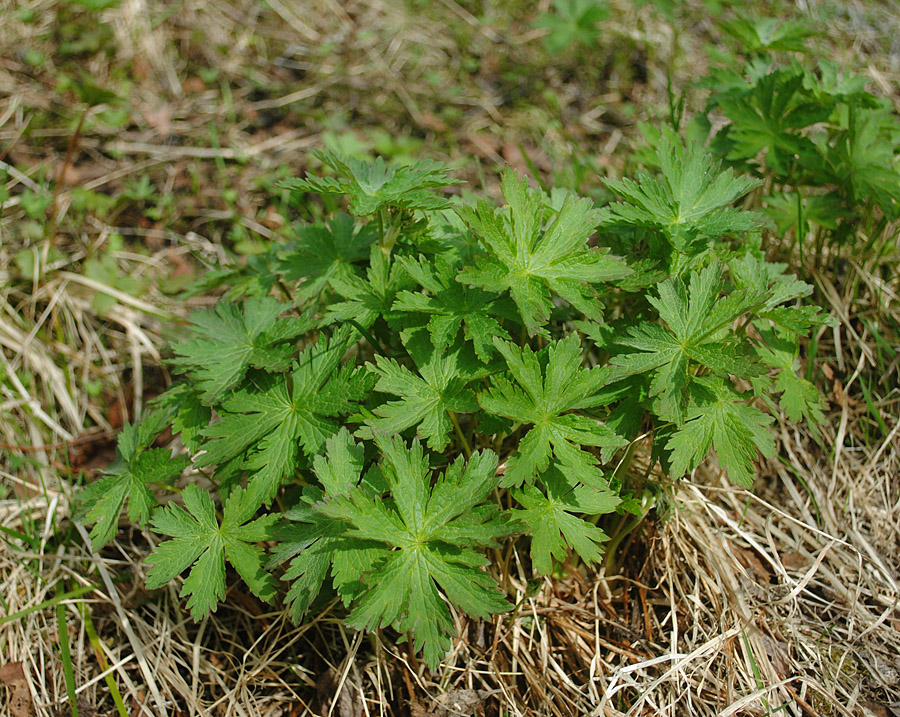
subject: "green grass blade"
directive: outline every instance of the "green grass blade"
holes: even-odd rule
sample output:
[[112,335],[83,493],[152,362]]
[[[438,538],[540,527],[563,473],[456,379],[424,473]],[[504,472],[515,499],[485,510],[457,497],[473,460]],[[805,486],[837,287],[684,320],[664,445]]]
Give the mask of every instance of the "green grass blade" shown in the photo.
[[68,639],[68,634],[65,611],[65,605],[60,601],[56,606],[60,653],[62,662],[67,695],[72,717],[78,717],[78,712],[74,674]]
[[79,597],[98,588],[92,584],[87,586],[82,586],[36,605],[19,611],[10,615],[0,618],[0,626],[19,619],[32,613],[37,612],[56,605],[66,600]]
[[101,668],[101,671],[105,673],[104,679],[115,704],[120,717],[128,717],[128,712],[125,707],[124,702],[113,675],[109,670],[109,666],[102,648],[100,640],[93,623],[90,612],[87,608],[86,603],[82,602],[79,606],[87,635]]

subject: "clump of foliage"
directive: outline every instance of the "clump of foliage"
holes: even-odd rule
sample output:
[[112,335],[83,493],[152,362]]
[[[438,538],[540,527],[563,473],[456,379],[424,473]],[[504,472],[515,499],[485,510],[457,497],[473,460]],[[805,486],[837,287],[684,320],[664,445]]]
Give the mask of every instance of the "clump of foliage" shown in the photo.
[[573,46],[590,48],[595,46],[599,38],[598,24],[609,16],[609,9],[606,3],[598,0],[554,0],[554,12],[543,13],[535,22],[535,28],[547,30],[548,34],[543,38],[546,50],[555,56]]
[[[760,182],[717,167],[704,148],[665,132],[658,145],[661,174],[608,182],[622,200],[602,209],[568,192],[542,193],[509,169],[502,176],[503,207],[483,198],[470,206],[441,196],[438,188],[453,184],[442,166],[426,162],[398,168],[319,153],[328,174],[289,181],[288,190],[344,196],[349,211],[294,230],[295,239],[236,269],[220,271],[213,281],[230,287],[227,300],[191,316],[189,338],[174,345],[171,365],[183,378],[156,402],[154,413],[122,433],[117,464],[84,494],[95,549],[112,540],[120,512],[127,502],[130,520],[168,537],[149,557],[148,587],[159,587],[187,571],[181,591],[195,620],[212,611],[227,596],[226,563],[262,601],[279,600],[278,577],[288,585],[282,599],[296,620],[332,596],[345,603],[348,625],[360,629],[395,628],[434,666],[452,645],[454,609],[481,618],[511,609],[504,576],[488,570],[494,550],[516,539],[529,547],[534,574],[551,574],[566,560],[595,564],[604,556],[606,517],[643,516],[669,483],[695,468],[714,450],[725,473],[740,486],[752,487],[758,455],[772,456],[776,446],[767,428],[774,418],[821,420],[820,395],[797,371],[800,339],[827,317],[802,302],[812,288],[766,259],[760,247],[763,218],[736,206]],[[166,425],[182,437],[183,458],[153,444]],[[644,446],[653,451],[652,473],[636,470],[632,457]],[[156,500],[175,492],[182,498],[158,508]],[[191,469],[183,492],[175,487],[189,462]]]
[[897,237],[896,219],[900,218],[900,126],[892,102],[866,91],[866,79],[841,71],[835,62],[820,59],[813,69],[796,57],[789,62],[778,61],[775,51],[803,53],[805,40],[816,33],[797,20],[780,23],[773,20],[740,18],[723,24],[724,29],[742,42],[745,61],[741,72],[739,59],[715,72],[703,84],[713,90],[706,107],[707,116],[726,120],[712,138],[711,149],[730,167],[765,180],[759,199],[760,208],[775,222],[776,236],[789,242],[803,265],[811,258],[816,269],[827,257],[850,247],[858,254],[881,256]]

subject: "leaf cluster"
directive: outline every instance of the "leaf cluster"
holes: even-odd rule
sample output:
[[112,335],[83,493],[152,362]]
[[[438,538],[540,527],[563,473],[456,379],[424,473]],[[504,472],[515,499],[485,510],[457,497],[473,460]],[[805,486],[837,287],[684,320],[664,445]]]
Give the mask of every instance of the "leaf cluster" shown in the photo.
[[545,48],[552,54],[556,55],[574,46],[592,47],[596,45],[599,35],[597,25],[609,16],[609,9],[606,3],[601,0],[554,0],[554,12],[543,13],[535,22],[534,27],[548,31],[544,38]]
[[739,40],[748,59],[741,73],[731,66],[717,70],[703,83],[712,90],[707,107],[708,115],[724,115],[728,122],[712,136],[711,149],[731,167],[760,177],[771,176],[773,180],[758,199],[759,206],[776,224],[778,237],[790,236],[801,261],[812,255],[816,266],[822,263],[825,251],[839,251],[845,247],[880,251],[873,243],[879,237],[890,236],[889,226],[900,214],[900,123],[890,102],[867,91],[865,78],[842,72],[834,62],[822,59],[812,68],[796,57],[786,63],[778,59],[777,52],[803,52],[805,40],[816,32],[796,21],[753,20],[741,18],[723,23],[723,29]]
[[[775,446],[767,427],[776,417],[821,421],[820,394],[798,374],[801,338],[826,318],[801,303],[811,288],[753,249],[765,222],[738,204],[759,182],[719,168],[701,146],[663,134],[657,159],[662,172],[608,183],[622,199],[603,208],[565,191],[548,196],[509,169],[502,176],[503,207],[483,199],[472,205],[451,202],[435,190],[453,182],[434,162],[397,167],[320,153],[317,158],[332,174],[289,181],[291,191],[343,195],[350,210],[295,229],[293,239],[214,279],[231,289],[214,308],[193,313],[168,363],[180,377],[143,422],[122,431],[118,462],[82,495],[96,548],[112,540],[125,503],[130,520],[167,537],[149,557],[148,587],[159,587],[185,573],[181,591],[194,620],[217,608],[236,578],[263,601],[283,600],[296,620],[332,597],[342,601],[351,628],[397,630],[435,666],[450,647],[456,611],[482,618],[509,610],[515,599],[491,560],[508,541],[522,540],[535,573],[545,575],[603,560],[610,516],[630,511],[645,516],[655,496],[714,452],[727,475],[741,486],[752,486],[758,454],[771,457]],[[178,455],[153,443],[167,426],[180,438]],[[651,451],[651,473],[633,468],[634,453]]]

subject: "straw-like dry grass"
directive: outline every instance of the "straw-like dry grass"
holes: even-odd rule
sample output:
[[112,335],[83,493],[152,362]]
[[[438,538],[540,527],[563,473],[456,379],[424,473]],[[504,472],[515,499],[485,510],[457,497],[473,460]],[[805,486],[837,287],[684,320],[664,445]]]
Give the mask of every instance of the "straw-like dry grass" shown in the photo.
[[[335,605],[300,627],[245,596],[236,582],[218,613],[196,625],[185,615],[173,587],[151,595],[142,588],[150,535],[123,527],[116,542],[98,555],[90,552],[84,528],[72,520],[73,486],[110,462],[115,432],[168,380],[159,363],[171,322],[190,307],[159,290],[160,282],[227,260],[234,224],[249,244],[284,232],[275,197],[260,190],[260,182],[283,166],[296,173],[307,150],[325,141],[373,146],[393,136],[392,152],[426,152],[456,162],[461,176],[491,188],[498,161],[525,166],[522,148],[542,172],[572,179],[577,161],[617,173],[636,118],[664,116],[667,69],[680,88],[703,70],[702,44],[717,41],[700,7],[695,28],[675,39],[669,25],[650,11],[619,2],[616,26],[584,75],[571,75],[563,64],[509,75],[539,58],[531,8],[519,2],[484,24],[456,0],[404,5],[370,0],[183,2],[173,10],[165,2],[129,0],[99,16],[113,29],[112,50],[77,59],[78,68],[124,95],[131,116],[124,128],[103,124],[102,109],[90,112],[69,160],[64,160],[82,107],[53,86],[73,65],[58,54],[62,20],[86,23],[78,5],[47,0],[0,1],[0,168],[12,193],[0,218],[0,677],[0,715],[70,715],[60,635],[66,631],[79,715],[116,714],[109,684],[116,684],[128,715],[568,715],[900,715],[900,380],[899,247],[860,266],[836,255],[828,273],[815,277],[818,292],[842,325],[819,336],[814,362],[830,403],[828,425],[818,443],[802,428],[779,426],[780,459],[763,467],[754,493],[733,488],[709,465],[672,491],[669,509],[622,546],[620,573],[607,575],[573,571],[534,585],[515,554],[507,583],[518,607],[490,624],[459,620],[460,641],[437,673],[426,672],[394,634],[360,635],[344,629]],[[866,72],[883,94],[895,93],[900,75],[896,4],[807,2],[798,9],[829,20],[828,54]],[[120,197],[144,175],[167,203],[161,219],[147,218],[154,200],[125,200],[107,215],[76,211],[76,186]],[[149,280],[138,297],[84,275],[85,260],[116,248],[115,233],[127,241],[110,252],[121,275]],[[20,189],[40,193],[48,175],[62,178],[49,237],[25,210]],[[94,300],[100,288],[117,300],[101,314]],[[25,282],[20,274],[23,251],[38,268]],[[47,62],[35,67],[22,53],[39,49]],[[224,188],[237,190],[234,202],[222,202]]]

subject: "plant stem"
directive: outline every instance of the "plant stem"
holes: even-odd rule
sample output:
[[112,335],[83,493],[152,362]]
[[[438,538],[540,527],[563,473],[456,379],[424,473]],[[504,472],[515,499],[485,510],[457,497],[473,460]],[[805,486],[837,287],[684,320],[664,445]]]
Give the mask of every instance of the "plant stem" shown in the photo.
[[49,223],[48,223],[45,236],[49,237],[52,242],[57,226],[57,203],[59,194],[66,171],[70,165],[73,153],[78,141],[84,123],[91,109],[89,104],[84,110],[81,115],[69,142],[63,164],[58,175],[49,211]]
[[345,319],[345,322],[352,326],[381,354],[386,357],[390,357],[390,352],[384,347],[379,342],[369,331],[364,328],[356,321],[352,319]]
[[467,459],[472,457],[472,451],[469,443],[462,430],[456,412],[448,412],[456,433]]
[[617,550],[622,541],[634,530],[641,525],[650,509],[643,511],[640,515],[636,515],[622,527],[618,530],[607,546],[603,564],[605,573],[609,575],[619,571],[615,569],[616,563],[615,558]]

